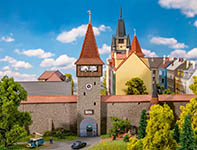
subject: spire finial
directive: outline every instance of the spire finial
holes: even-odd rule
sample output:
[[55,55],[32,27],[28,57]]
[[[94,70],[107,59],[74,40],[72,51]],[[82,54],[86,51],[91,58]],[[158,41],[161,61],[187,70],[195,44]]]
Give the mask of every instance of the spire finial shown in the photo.
[[122,6],[120,6],[120,19],[122,19]]
[[136,29],[134,27],[134,36],[136,36]]
[[92,11],[88,10],[89,18],[89,24],[91,24],[91,12]]

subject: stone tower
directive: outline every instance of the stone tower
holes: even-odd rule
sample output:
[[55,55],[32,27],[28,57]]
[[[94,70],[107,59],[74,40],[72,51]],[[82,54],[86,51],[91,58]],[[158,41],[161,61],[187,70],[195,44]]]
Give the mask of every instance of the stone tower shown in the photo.
[[[93,30],[91,23],[91,18],[90,18],[82,48],[80,55],[77,61],[75,62],[76,66],[77,86],[78,90],[77,109],[77,131],[78,135],[83,136],[95,136],[100,135],[101,129],[101,109],[100,82],[100,78],[102,75],[102,67],[104,63],[103,62],[100,58]],[[90,11],[89,14],[90,16]]]

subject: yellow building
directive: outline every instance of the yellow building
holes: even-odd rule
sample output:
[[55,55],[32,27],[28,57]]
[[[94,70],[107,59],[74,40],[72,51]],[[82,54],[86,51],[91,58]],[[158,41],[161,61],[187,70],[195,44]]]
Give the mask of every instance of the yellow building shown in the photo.
[[116,36],[113,37],[112,42],[111,50],[112,50],[111,54],[111,58],[107,60],[107,90],[108,94],[117,95],[125,95],[126,93],[125,91],[127,87],[125,86],[126,82],[132,78],[138,77],[143,80],[144,83],[146,87],[149,94],[151,93],[151,81],[152,83],[151,76],[151,71],[149,67],[148,58],[144,58],[145,55],[144,55],[142,51],[135,32],[134,37],[131,45],[130,43],[129,34],[127,37],[125,29],[124,21],[120,15],[120,19],[118,21]]

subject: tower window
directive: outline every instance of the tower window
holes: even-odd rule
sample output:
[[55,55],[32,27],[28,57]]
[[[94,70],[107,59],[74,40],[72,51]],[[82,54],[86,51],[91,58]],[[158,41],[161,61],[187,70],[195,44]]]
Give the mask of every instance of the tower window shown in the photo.
[[96,82],[94,82],[94,85],[96,85]]
[[83,93],[85,97],[86,93],[86,92]]
[[124,43],[124,39],[119,39],[119,43]]
[[94,106],[96,106],[96,102],[94,102]]

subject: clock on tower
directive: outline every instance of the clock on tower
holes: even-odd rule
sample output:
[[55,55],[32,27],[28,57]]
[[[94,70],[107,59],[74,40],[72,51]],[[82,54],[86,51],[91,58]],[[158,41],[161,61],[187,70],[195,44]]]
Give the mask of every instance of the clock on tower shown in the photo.
[[77,127],[78,135],[81,136],[95,136],[100,135],[101,131],[101,107],[100,86],[101,86],[100,82],[100,78],[102,75],[102,67],[104,63],[103,62],[100,58],[93,30],[91,23],[90,10],[89,12],[89,22],[86,33],[82,48],[80,55],[78,59],[75,63],[76,65],[77,87],[78,92],[77,107]]

